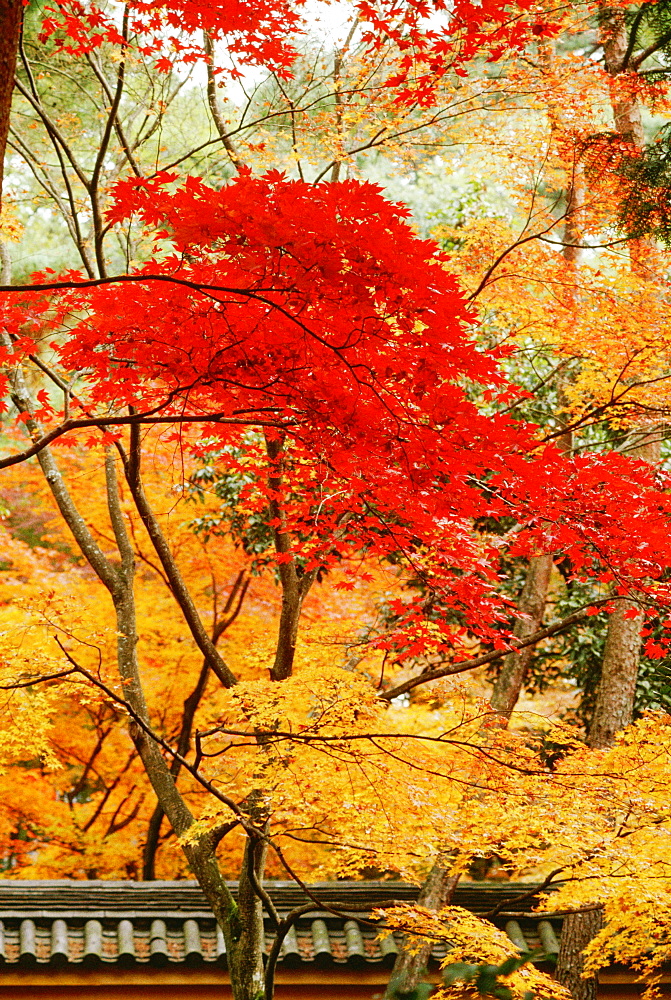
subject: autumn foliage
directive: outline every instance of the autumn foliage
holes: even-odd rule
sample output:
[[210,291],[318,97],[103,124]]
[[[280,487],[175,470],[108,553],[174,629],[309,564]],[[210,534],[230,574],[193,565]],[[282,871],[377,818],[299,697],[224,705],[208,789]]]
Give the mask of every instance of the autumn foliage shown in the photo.
[[[650,661],[664,660],[671,637],[671,483],[657,447],[668,410],[667,251],[643,232],[627,233],[622,206],[632,195],[631,177],[605,149],[643,160],[647,155],[638,106],[668,107],[663,83],[639,75],[654,18],[622,2],[605,15],[590,3],[559,11],[535,3],[354,3],[346,34],[326,57],[311,37],[313,13],[300,2],[209,4],[128,2],[120,11],[74,2],[27,16],[15,107],[38,139],[10,133],[12,157],[23,156],[73,242],[69,257],[5,279],[0,295],[2,391],[2,691],[0,853],[7,877],[197,877],[225,934],[237,1000],[273,996],[272,962],[263,970],[262,879],[380,875],[421,880],[434,866],[468,879],[477,860],[494,859],[506,876],[546,882],[541,910],[605,908],[605,927],[586,952],[591,970],[617,956],[654,978],[665,951],[649,944],[668,928],[668,907],[658,906],[668,852],[668,716],[644,713],[614,740],[586,747],[578,715],[503,717],[489,706],[487,668],[531,645],[549,659],[547,640],[584,634],[620,609]],[[422,233],[410,209],[374,179],[374,151],[382,150],[397,173],[438,169],[422,148],[457,148],[472,174],[456,208],[427,211]],[[505,963],[511,949],[501,935],[448,904],[395,909],[378,917],[421,941],[449,936],[464,962]],[[100,103],[94,127],[66,85],[32,72],[44,51]],[[537,617],[525,608],[521,577],[543,556],[553,566]],[[514,969],[512,994],[567,995],[542,972]],[[21,204],[13,159],[2,245],[20,237]],[[541,693],[572,666],[566,651],[533,683]],[[582,36],[598,40],[604,64],[583,57]],[[222,878],[240,878],[239,910]]]

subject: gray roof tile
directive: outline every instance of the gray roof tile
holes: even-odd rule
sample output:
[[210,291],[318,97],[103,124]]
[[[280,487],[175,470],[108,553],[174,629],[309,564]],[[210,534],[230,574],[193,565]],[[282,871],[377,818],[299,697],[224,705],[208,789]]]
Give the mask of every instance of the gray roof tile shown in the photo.
[[62,965],[67,963],[69,958],[69,951],[67,925],[65,920],[59,918],[53,921],[51,929],[50,953],[49,960],[51,965]]
[[[102,937],[102,925],[98,919],[88,919],[84,925],[83,944],[83,952],[81,959],[86,966],[95,967],[102,959],[103,952]],[[76,958],[78,950],[74,938],[75,947],[71,953]]]
[[153,966],[160,967],[164,967],[169,962],[169,953],[168,949],[166,923],[161,919],[155,919],[151,922],[149,945],[150,962]]
[[31,919],[25,919],[21,921],[19,928],[19,962],[25,966],[31,966],[36,964],[38,960],[36,933],[35,922]]
[[[0,880],[0,965],[8,969],[19,964],[31,966],[64,965],[90,967],[189,966],[226,965],[226,945],[197,885],[190,882],[123,883],[119,882],[27,882]],[[378,930],[362,913],[340,916],[316,908],[301,918],[285,938],[279,964],[289,969],[304,966],[361,968],[392,966],[401,940],[392,934],[378,941]],[[314,896],[342,907],[394,899],[410,901],[417,897],[417,887],[402,883],[341,882],[311,886]],[[557,935],[561,921],[539,920],[510,903],[496,920],[518,948],[542,947],[548,954],[558,950]],[[520,885],[473,885],[460,886],[454,902],[480,914],[520,893]],[[270,882],[266,885],[281,915],[306,902],[306,895],[294,884]],[[434,948],[432,958],[438,962],[447,952],[443,942]],[[273,940],[272,927],[267,927],[267,947]]]

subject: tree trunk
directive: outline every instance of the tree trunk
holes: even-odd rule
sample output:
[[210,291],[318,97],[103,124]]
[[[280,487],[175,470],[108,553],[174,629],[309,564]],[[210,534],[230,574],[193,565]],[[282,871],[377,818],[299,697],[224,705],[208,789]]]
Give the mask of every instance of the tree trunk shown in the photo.
[[[544,614],[553,562],[551,553],[530,558],[525,583],[518,602],[519,615],[514,627],[515,637],[526,639],[541,627]],[[494,686],[491,701],[492,708],[504,718],[508,720],[519,698],[528,667],[533,657],[535,647],[530,646],[518,652],[511,653],[505,658],[501,672]],[[584,191],[582,171],[576,162],[570,185],[567,190],[563,254],[565,259],[574,269],[581,260],[579,212],[584,200]],[[542,41],[539,45],[539,56],[548,73],[552,71],[554,45]],[[572,436],[570,431],[557,438],[557,445],[562,452],[569,454],[572,449]],[[550,108],[553,128],[561,127],[561,109]],[[571,307],[576,308],[575,290],[571,288]],[[563,412],[565,407],[562,393],[560,388],[560,403]]]
[[[49,448],[45,448],[38,453],[38,461],[57,505],[81,552],[109,593],[116,613],[117,633],[117,665],[130,718],[129,733],[158,800],[176,835],[181,838],[193,826],[194,818],[176,786],[174,777],[163,755],[159,738],[153,733],[142,686],[137,655],[137,634],[134,593],[135,558],[121,507],[113,452],[107,451],[105,466],[108,511],[120,562],[111,561],[99,546],[74,502]],[[237,903],[224,880],[216,859],[217,837],[208,831],[182,844],[185,856],[225,937],[234,1000],[264,1000],[264,944],[262,903],[254,889],[262,878],[265,860],[262,838],[248,840]],[[35,407],[19,366],[9,371],[12,400],[20,412],[32,413]],[[40,426],[32,415],[26,421],[26,429],[33,439],[40,435]],[[139,444],[138,428],[131,429],[131,456]],[[143,497],[138,458],[135,470],[137,494]],[[13,343],[5,332],[0,339],[10,353]]]
[[261,841],[253,842],[248,838],[246,845],[240,876],[238,895],[238,905],[241,918],[240,925],[240,936],[229,959],[229,963],[234,1000],[263,1000],[265,992],[263,955],[265,951],[264,918],[262,900],[256,895],[249,873],[252,866],[260,883],[265,865],[266,847]]
[[0,0],[0,209],[2,204],[2,184],[4,173],[4,162],[9,126],[10,112],[23,10],[22,0]]
[[575,1000],[596,1000],[597,992],[597,979],[593,976],[582,979],[583,959],[583,951],[601,928],[602,920],[602,909],[567,915],[563,920],[556,971],[556,977],[561,984],[569,989]]
[[[386,993],[386,997],[394,997],[397,992],[411,992],[419,983],[425,973],[433,945],[429,943],[413,953],[404,947],[399,951],[394,967],[389,988]],[[422,888],[418,898],[418,904],[432,910],[439,910],[450,903],[459,879],[459,875],[453,875],[438,861],[433,867]]]
[[[526,638],[538,629],[543,617],[553,560],[550,554],[530,558],[526,581],[519,602],[519,611],[526,616],[517,618],[513,633],[519,638]],[[528,647],[518,652],[509,654],[505,659],[503,669],[495,685],[491,701],[492,706],[506,724],[518,699],[526,670],[533,654],[533,647]],[[431,951],[431,945],[427,945],[414,952],[402,947],[397,957],[386,996],[391,999],[398,992],[411,992],[419,983],[424,975]],[[433,867],[422,887],[418,900],[419,904],[429,909],[438,910],[449,904],[460,876],[455,876],[439,860]]]
[[[620,134],[641,149],[645,144],[645,140],[639,103],[633,93],[612,85],[611,90],[611,105],[615,127]],[[605,70],[613,80],[621,74],[629,41],[626,28],[618,11],[615,16],[619,20],[611,24],[606,20],[602,26],[601,37],[604,53]]]
[[[611,746],[618,731],[630,723],[632,719],[640,653],[640,632],[643,616],[635,602],[627,599],[618,602],[615,612],[610,616],[595,709],[587,741],[592,748]],[[577,1000],[596,1000],[597,977],[581,978],[582,952],[601,927],[602,910],[568,915],[563,923],[556,975],[560,983],[568,988]],[[645,143],[640,108],[635,97],[613,85],[611,89],[611,105],[615,127],[625,138],[641,149]],[[615,22],[606,19],[602,25],[601,34],[606,70],[613,79],[621,73],[628,44],[627,32],[621,19]],[[634,454],[651,462],[659,461],[659,446],[644,440],[639,447],[632,449]],[[636,248],[631,248],[632,266],[636,267]],[[640,612],[631,617],[624,617],[634,611]]]
[[[624,599],[618,602],[616,609],[609,617],[601,674],[594,713],[587,737],[588,745],[594,749],[611,746],[618,732],[632,721],[640,657],[641,638],[640,633],[644,615],[636,601]],[[597,985],[596,976],[580,978],[581,961],[578,954],[586,947],[601,927],[602,910],[596,912],[573,914],[566,918],[563,925],[557,969],[557,979],[571,991],[576,1000],[595,1000]],[[652,441],[645,441],[633,450],[636,456],[652,462],[659,459],[659,444]],[[565,927],[568,936],[564,955],[564,941]]]
[[[641,639],[640,632],[645,616],[638,603],[627,598],[618,602],[616,609],[609,617],[600,681],[597,691],[595,708],[588,735],[588,744],[595,748],[611,746],[617,733],[632,721],[640,655]],[[641,441],[631,448],[631,455],[656,465],[660,459],[660,450],[658,428],[653,428],[641,435]]]
[[[526,639],[540,628],[544,614],[553,561],[552,554],[544,554],[529,559],[526,581],[518,602],[518,608],[520,615],[515,622],[514,635],[520,639]],[[504,718],[508,720],[518,700],[528,666],[533,656],[535,646],[527,646],[521,650],[509,653],[504,659],[503,667],[494,687],[491,699],[492,708]]]
[[274,530],[275,550],[282,558],[278,561],[277,568],[282,590],[282,603],[275,658],[270,673],[271,680],[280,681],[292,676],[302,604],[317,576],[317,568],[306,572],[300,571],[293,557],[291,537],[286,528],[286,519],[280,498],[284,487],[284,466],[285,456],[283,439],[266,435],[266,449],[270,462],[268,481],[270,495],[269,510],[275,524]]
[[[635,693],[638,673],[641,638],[640,631],[644,616],[636,602],[624,599],[618,602],[617,608],[609,617],[601,674],[594,713],[588,735],[588,745],[594,748],[606,747],[612,744],[618,731],[628,725],[632,719]],[[635,612],[635,617],[624,617]]]

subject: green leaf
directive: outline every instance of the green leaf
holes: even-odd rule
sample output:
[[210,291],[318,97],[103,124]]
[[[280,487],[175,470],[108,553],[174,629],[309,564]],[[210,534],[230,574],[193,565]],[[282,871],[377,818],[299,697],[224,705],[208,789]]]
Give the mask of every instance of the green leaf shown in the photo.
[[475,983],[476,988],[481,995],[496,995],[495,991],[497,987],[497,976],[499,972],[499,967],[495,965],[487,964],[480,966],[478,974]]
[[434,990],[433,984],[424,982],[419,984],[412,990],[406,991],[401,988],[403,984],[403,977],[394,977],[390,981],[386,996],[395,1000],[428,1000]]
[[[459,962],[452,963],[443,970],[443,981],[447,987],[458,981],[469,982],[475,980],[475,987],[480,995],[486,997],[494,997],[498,1000],[512,1000],[513,994],[508,986],[500,982],[498,978],[508,976],[529,962],[542,961],[548,958],[541,949],[522,953],[517,956],[511,956],[503,961],[500,965],[484,964],[476,965]],[[533,1000],[533,994],[526,993],[523,1000]]]
[[492,995],[500,1000],[512,1000],[513,996],[512,990],[509,987],[498,984],[492,992]]
[[459,962],[455,962],[444,968],[442,974],[445,985],[452,985],[458,981],[468,982],[475,978],[479,972],[480,966]]

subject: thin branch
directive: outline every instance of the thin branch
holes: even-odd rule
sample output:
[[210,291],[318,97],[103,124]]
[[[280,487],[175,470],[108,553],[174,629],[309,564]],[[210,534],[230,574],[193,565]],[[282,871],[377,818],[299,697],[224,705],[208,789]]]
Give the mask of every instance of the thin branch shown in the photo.
[[221,300],[207,293],[214,292],[235,295],[258,301],[281,314],[295,324],[304,332],[328,349],[341,356],[342,347],[333,344],[310,328],[291,312],[272,299],[260,292],[281,292],[290,290],[282,287],[257,290],[234,288],[197,282],[169,275],[143,274],[107,276],[100,278],[74,282],[65,282],[61,281],[18,285],[0,285],[0,292],[18,292],[89,288],[114,283],[157,281],[192,289],[221,304]]
[[[587,611],[583,610],[573,613],[563,620],[536,632],[524,640],[511,640],[507,648],[493,651],[471,659],[426,671],[419,675],[379,695],[383,700],[390,701],[402,694],[420,685],[445,676],[450,676],[471,670],[504,657],[512,651],[516,651],[535,644],[543,639],[559,634],[576,625],[581,623],[589,617]],[[597,606],[609,603],[616,599],[611,596],[592,602],[592,606]]]
[[552,871],[543,882],[529,891],[505,900],[501,902],[491,910],[481,915],[485,918],[491,920],[507,907],[532,898],[550,885],[558,874],[565,870],[566,866],[563,866]]
[[[142,172],[133,154],[126,136],[121,119],[118,112],[118,101],[114,113],[114,127],[122,147],[124,153],[136,177],[142,177]],[[109,101],[111,108],[114,108],[115,102],[115,96],[106,79],[101,67],[97,65],[94,56],[90,53],[86,53],[87,62],[88,62],[99,81],[103,90]]]
[[112,794],[120,782],[122,778],[136,759],[136,753],[134,750],[128,757],[123,767],[120,767],[112,782],[106,789],[103,796],[97,806],[95,810],[83,826],[84,832],[87,832],[95,823],[103,811]]
[[9,131],[15,141],[10,144],[22,157],[37,181],[57,207],[61,214],[84,266],[87,274],[91,280],[95,276],[81,230],[74,194],[68,173],[60,150],[56,147],[56,153],[59,163],[61,174],[66,191],[69,210],[66,209],[65,203],[54,185],[53,180],[46,166],[41,162],[19,134],[11,127]]
[[226,688],[235,686],[237,679],[219,653],[203,626],[200,616],[173,556],[169,545],[145,495],[140,472],[140,464],[141,452],[139,434],[139,427],[136,423],[131,425],[131,444],[129,456],[124,459],[124,469],[127,482],[138,512],[152,542],[169,582],[170,589],[183,615],[195,642],[212,670]]
[[[189,696],[184,700],[181,726],[177,744],[178,752],[185,758],[189,752],[195,715],[206,688],[210,668],[208,660],[204,659],[196,684]],[[215,646],[220,637],[236,619],[240,611],[249,583],[249,578],[243,580],[245,573],[244,568],[239,573],[229,594],[223,613],[229,612],[238,593],[237,604],[230,615],[218,622],[214,621],[212,629],[212,641]],[[164,810],[158,801],[149,822],[143,853],[143,879],[150,880],[154,879],[155,857]],[[178,778],[181,764],[174,758],[170,769],[174,779]],[[193,765],[199,767],[203,755],[198,752]],[[213,850],[227,831],[216,835]],[[168,587],[170,582],[161,574]]]
[[39,97],[34,97],[19,78],[15,78],[15,87],[31,105],[41,119],[51,139],[55,149],[59,147],[65,154],[78,178],[87,191],[89,190],[89,182],[68,144],[58,129],[44,110]]
[[72,667],[52,674],[37,676],[31,680],[16,682],[6,685],[0,685],[0,690],[12,690],[30,687],[53,680],[57,680],[77,672],[76,668]]
[[[251,883],[254,892],[262,902],[275,927],[278,931],[281,923],[279,915],[270,896],[260,882],[256,868],[253,845],[251,849],[247,851],[247,874]],[[263,835],[259,834],[256,842],[263,843]]]
[[642,51],[635,59],[631,60],[630,66],[634,71],[638,70],[642,63],[653,54],[663,48],[671,39],[671,31],[668,31]]
[[204,48],[206,57],[207,81],[207,92],[208,104],[216,129],[232,164],[238,173],[244,166],[244,162],[241,158],[228,132],[222,113],[218,97],[214,64],[214,45],[211,35],[203,29]]
[[489,282],[489,278],[507,256],[516,249],[528,242],[536,239],[540,239],[558,225],[561,219],[556,219],[541,232],[528,235],[519,239],[502,251],[488,268],[480,282],[476,288],[468,297],[468,301],[474,300],[483,290]]
[[117,73],[117,84],[95,161],[88,190],[90,198],[93,222],[95,255],[100,276],[105,277],[107,269],[103,251],[104,232],[99,197],[99,183],[108,148],[117,118],[124,87],[126,63],[125,46],[128,39],[128,7],[124,6],[122,30],[124,45]]
[[[84,519],[73,501],[57,465],[50,451],[43,447],[38,450],[38,460],[53,497],[63,518],[73,535],[81,551],[103,584],[113,596],[119,593],[120,580],[116,569],[96,542]],[[20,366],[8,370],[12,401],[19,411],[27,415],[25,426],[33,441],[40,440],[40,426],[32,415],[34,404]],[[8,351],[13,352],[13,344],[9,334],[0,332],[0,340]]]
[[205,778],[201,773],[171,747],[169,743],[155,732],[129,702],[75,661],[73,657],[60,641],[58,637],[54,636],[55,641],[59,646],[67,660],[73,665],[73,672],[77,672],[84,676],[88,681],[101,690],[115,703],[123,707],[131,718],[145,735],[174,759],[178,759],[180,763],[197,782],[233,812],[244,825],[244,814],[235,801],[218,790],[209,779]]
[[42,452],[49,444],[71,431],[89,427],[105,428],[107,426],[170,424],[187,423],[218,423],[242,426],[280,427],[289,425],[267,420],[245,420],[220,414],[206,415],[153,416],[149,414],[138,414],[130,416],[71,419],[65,421],[39,438],[29,447],[13,455],[0,459],[0,469],[7,468],[20,463]]

